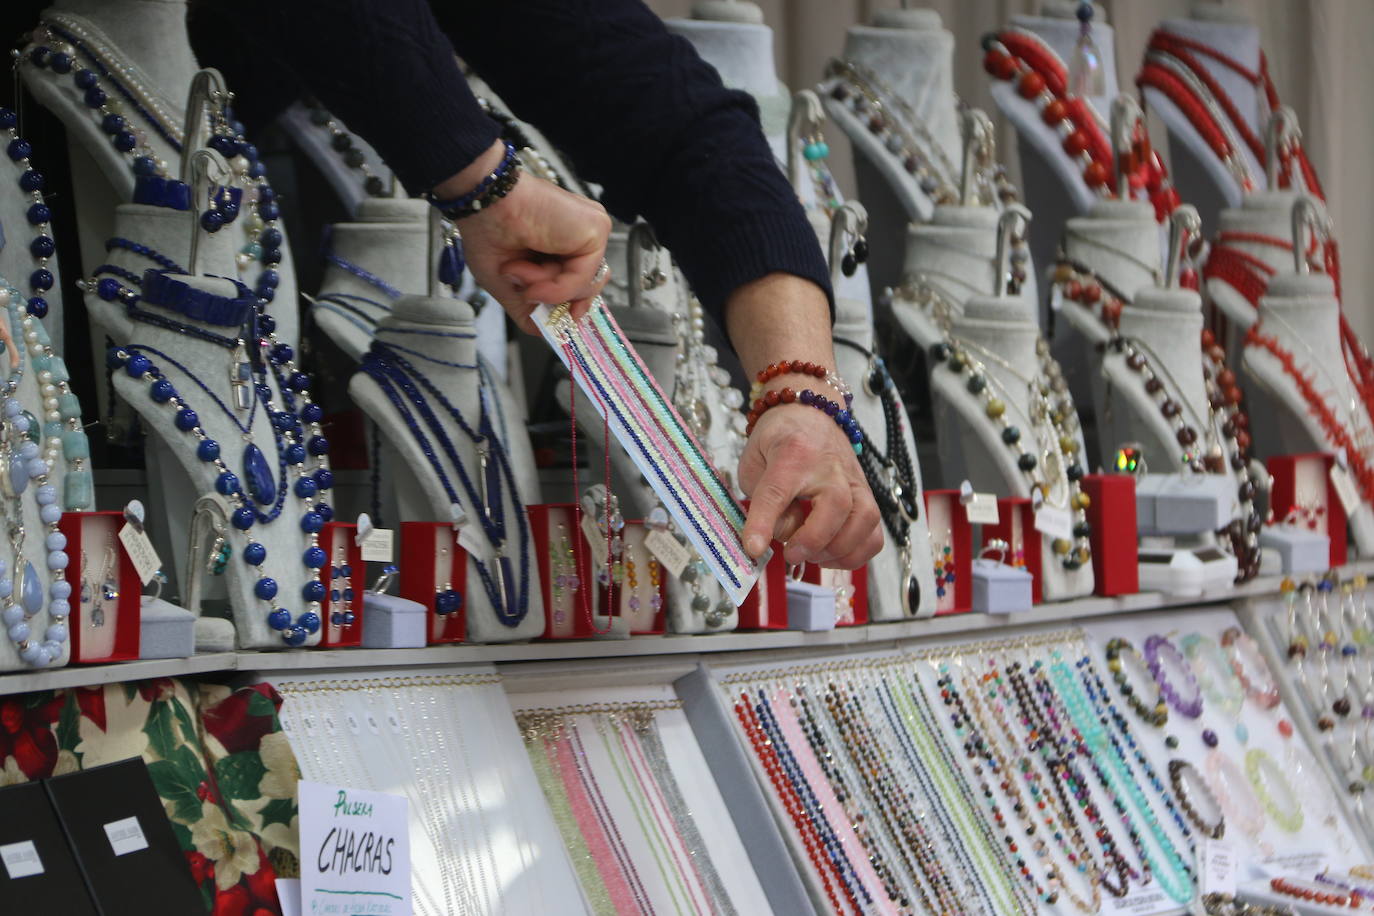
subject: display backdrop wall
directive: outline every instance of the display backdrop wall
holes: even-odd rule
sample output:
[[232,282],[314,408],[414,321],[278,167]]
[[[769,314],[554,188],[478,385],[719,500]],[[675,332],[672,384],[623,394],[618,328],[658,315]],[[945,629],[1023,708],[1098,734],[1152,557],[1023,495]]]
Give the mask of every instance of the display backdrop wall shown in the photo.
[[[1374,58],[1367,45],[1374,32],[1374,4],[1365,0],[1224,0],[1224,4],[1244,13],[1259,26],[1274,81],[1285,103],[1297,110],[1307,149],[1328,191],[1337,235],[1349,253],[1342,262],[1345,308],[1359,335],[1374,340],[1374,307],[1368,298],[1374,290],[1374,260],[1366,257],[1374,230],[1374,172],[1369,168],[1370,150],[1374,148],[1374,111],[1366,96],[1374,80]],[[756,0],[775,36],[775,52],[779,74],[793,91],[818,83],[827,59],[841,51],[847,26],[871,20],[874,10],[901,5],[893,0]],[[988,95],[979,40],[982,34],[1018,13],[1037,13],[1042,0],[910,0],[907,6],[934,8],[955,38],[955,87],[962,97],[991,114],[998,125],[1002,157],[1015,174],[1017,169],[1013,134]],[[1195,0],[1099,0],[1116,35],[1120,86],[1131,88],[1150,32],[1160,19],[1186,17]],[[849,145],[832,126],[830,165],[848,195],[854,193]],[[689,16],[694,0],[645,0],[654,11],[665,17]],[[1163,132],[1156,121],[1151,128],[1162,154],[1168,156]]]

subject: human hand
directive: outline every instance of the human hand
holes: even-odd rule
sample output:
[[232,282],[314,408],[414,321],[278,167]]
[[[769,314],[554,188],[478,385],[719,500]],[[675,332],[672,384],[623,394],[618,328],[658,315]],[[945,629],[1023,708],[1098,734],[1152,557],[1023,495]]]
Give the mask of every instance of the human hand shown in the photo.
[[[608,270],[596,275],[604,259],[611,221],[601,204],[565,190],[525,171],[506,196],[458,223],[466,262],[478,284],[500,302],[512,319],[528,333],[538,333],[530,316],[536,304],[571,302],[574,318],[584,315],[610,275]],[[456,197],[471,189],[499,163],[505,148],[499,141],[476,162],[435,189],[436,196]]]
[[[879,511],[848,439],[829,416],[807,405],[781,404],[767,411],[758,421],[742,455],[739,472],[740,484],[751,500],[743,535],[745,549],[754,557],[763,554],[772,539],[784,543],[784,559],[789,563],[813,562],[826,568],[855,569],[865,564],[882,549],[884,541]],[[810,501],[810,514],[804,512],[801,500]]]

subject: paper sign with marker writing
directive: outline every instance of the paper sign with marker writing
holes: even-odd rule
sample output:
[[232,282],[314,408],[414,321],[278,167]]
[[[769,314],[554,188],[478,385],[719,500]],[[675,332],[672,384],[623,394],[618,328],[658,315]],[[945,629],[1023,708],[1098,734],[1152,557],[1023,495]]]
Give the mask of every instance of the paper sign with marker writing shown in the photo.
[[407,800],[401,796],[303,781],[299,785],[301,848],[301,912],[310,916],[410,916],[411,910]]

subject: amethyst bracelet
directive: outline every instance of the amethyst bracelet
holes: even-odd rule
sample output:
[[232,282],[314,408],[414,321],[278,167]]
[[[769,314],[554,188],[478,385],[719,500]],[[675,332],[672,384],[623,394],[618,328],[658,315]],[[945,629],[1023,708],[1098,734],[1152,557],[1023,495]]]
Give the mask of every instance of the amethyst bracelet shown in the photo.
[[[1188,718],[1198,718],[1203,710],[1203,698],[1200,685],[1183,654],[1165,636],[1151,635],[1144,644],[1143,653],[1148,669],[1169,705],[1179,714]],[[1181,672],[1189,698],[1182,696],[1166,671],[1164,661],[1166,655],[1175,669]]]

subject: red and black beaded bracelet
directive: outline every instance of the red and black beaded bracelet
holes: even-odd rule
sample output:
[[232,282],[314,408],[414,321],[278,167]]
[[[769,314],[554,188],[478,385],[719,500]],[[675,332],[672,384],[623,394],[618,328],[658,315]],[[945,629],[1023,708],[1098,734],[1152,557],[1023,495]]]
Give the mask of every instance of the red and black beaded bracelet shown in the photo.
[[764,386],[771,380],[781,375],[792,374],[809,375],[827,384],[842,395],[846,409],[851,406],[853,395],[848,386],[838,374],[816,363],[800,360],[783,360],[779,362],[771,364],[756,374],[750,393],[750,401],[755,402],[764,396]]

